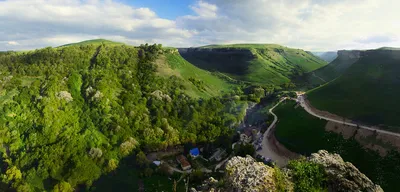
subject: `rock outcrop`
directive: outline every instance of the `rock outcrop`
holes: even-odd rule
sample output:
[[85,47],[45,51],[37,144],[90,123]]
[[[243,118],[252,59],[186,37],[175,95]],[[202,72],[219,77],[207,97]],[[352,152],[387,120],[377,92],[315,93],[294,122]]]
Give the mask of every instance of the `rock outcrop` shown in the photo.
[[274,174],[275,170],[272,168],[260,162],[255,161],[252,157],[249,156],[245,157],[234,157],[227,162],[226,169],[226,180],[233,189],[245,192],[272,191],[275,191],[275,187]]
[[[228,161],[226,165],[225,176],[222,183],[212,178],[205,180],[202,185],[198,186],[197,189],[193,188],[192,187],[191,192],[257,192],[284,191],[292,192],[295,187],[295,182],[293,177],[293,172],[294,170],[286,168],[281,169],[273,168],[255,160],[250,156],[245,157],[234,157]],[[318,153],[314,153],[306,159],[308,161],[322,165],[326,172],[327,178],[325,185],[328,189],[329,192],[359,192],[363,191],[368,192],[383,192],[383,190],[380,186],[375,184],[352,164],[348,162],[344,162],[342,158],[337,154],[331,154],[324,150],[320,150]],[[280,179],[276,176],[279,175]]]
[[367,191],[368,192],[383,192],[383,190],[380,186],[375,184],[367,177],[362,173],[352,164],[348,162],[344,162],[342,158],[337,154],[331,154],[324,150],[321,150],[317,153],[313,153],[309,158],[310,161],[323,165],[328,176],[328,186],[330,191],[347,192]]

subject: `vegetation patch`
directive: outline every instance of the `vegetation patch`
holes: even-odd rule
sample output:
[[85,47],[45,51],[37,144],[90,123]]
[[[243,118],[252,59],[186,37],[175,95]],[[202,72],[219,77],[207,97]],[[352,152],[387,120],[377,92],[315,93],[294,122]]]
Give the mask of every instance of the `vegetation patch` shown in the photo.
[[311,91],[307,95],[308,99],[315,108],[345,117],[361,123],[373,125],[387,125],[382,127],[394,131],[400,131],[400,121],[398,117],[400,113],[400,102],[398,102],[398,95],[400,95],[400,79],[399,75],[400,69],[400,51],[388,50],[368,51],[341,76],[333,81],[325,85]]
[[278,141],[294,152],[305,155],[309,155],[323,149],[327,150],[332,153],[339,153],[343,159],[352,163],[362,172],[377,184],[381,185],[384,190],[389,191],[400,191],[400,185],[398,181],[400,177],[398,173],[400,170],[400,165],[396,162],[400,162],[400,153],[393,151],[388,152],[386,156],[382,157],[376,152],[366,149],[356,141],[356,139],[352,137],[346,140],[343,136],[335,133],[325,131],[324,129],[326,122],[310,115],[300,107],[295,108],[296,102],[294,101],[287,101],[280,104],[275,110],[275,112],[279,119],[277,125],[275,134]]

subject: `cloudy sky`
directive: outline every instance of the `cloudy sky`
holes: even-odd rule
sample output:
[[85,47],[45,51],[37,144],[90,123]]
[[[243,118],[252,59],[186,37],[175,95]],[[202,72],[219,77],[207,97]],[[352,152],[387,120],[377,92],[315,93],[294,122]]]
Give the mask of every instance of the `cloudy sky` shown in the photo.
[[400,47],[400,1],[394,0],[0,0],[0,50],[24,50],[59,45],[91,39],[102,38],[123,42],[134,45],[145,43],[161,43],[166,46],[185,47],[212,44],[249,43],[273,43],[315,51],[346,49],[365,49],[385,46]]

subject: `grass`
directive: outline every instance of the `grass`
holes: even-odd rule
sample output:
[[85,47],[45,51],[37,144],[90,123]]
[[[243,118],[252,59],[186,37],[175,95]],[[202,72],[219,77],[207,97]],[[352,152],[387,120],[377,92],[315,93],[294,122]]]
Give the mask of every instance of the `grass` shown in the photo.
[[286,101],[276,108],[275,111],[279,119],[276,128],[276,138],[289,149],[300,154],[308,155],[321,149],[325,149],[331,152],[340,154],[343,159],[352,163],[363,173],[367,175],[374,182],[381,185],[385,191],[400,191],[400,175],[398,174],[400,170],[400,165],[397,163],[400,162],[400,153],[392,151],[386,157],[380,157],[378,153],[365,149],[353,138],[346,140],[341,135],[325,131],[324,129],[326,122],[308,114],[301,107],[295,108],[293,107],[297,104],[293,101]]
[[182,56],[187,60],[200,68],[212,71],[218,71],[238,80],[252,83],[258,85],[278,85],[290,82],[293,77],[303,73],[309,72],[319,68],[327,64],[326,62],[309,53],[299,49],[294,49],[272,44],[235,44],[233,45],[211,45],[197,48],[193,51],[189,50],[188,52],[181,51]]
[[387,126],[392,130],[400,131],[400,128],[396,129],[392,127],[400,127],[400,119],[397,117],[400,112],[400,102],[397,101],[400,94],[400,78],[399,74],[400,70],[400,51],[372,51],[351,66],[343,75],[331,82],[325,85],[315,89],[307,93],[308,98],[313,106],[319,109],[328,111],[335,114],[360,122],[368,124],[377,125],[383,124]]
[[[237,86],[236,84],[232,83],[220,78],[208,71],[199,68],[195,66],[188,62],[184,59],[178,54],[166,53],[165,57],[158,61],[157,60],[158,72],[159,74],[168,77],[174,75],[178,77],[183,79],[185,84],[187,94],[194,97],[204,97],[206,98],[214,96],[218,96],[224,93],[228,92],[233,88]],[[200,90],[190,79],[200,82],[204,90]]]
[[116,42],[104,39],[92,39],[94,40],[89,40],[76,43],[66,44],[59,47],[72,46],[90,45],[98,45],[102,44],[111,45],[124,45],[124,43]]
[[358,60],[358,58],[354,58],[342,57],[340,56],[327,65],[323,67],[311,72],[307,74],[306,73],[306,78],[307,84],[308,84],[314,87],[321,85],[325,83],[333,80],[337,78],[347,71],[347,69]]

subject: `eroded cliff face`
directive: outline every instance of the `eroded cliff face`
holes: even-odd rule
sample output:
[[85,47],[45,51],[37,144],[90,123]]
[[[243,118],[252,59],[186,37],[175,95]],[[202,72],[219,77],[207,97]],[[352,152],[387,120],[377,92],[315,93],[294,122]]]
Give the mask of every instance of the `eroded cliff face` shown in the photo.
[[[262,163],[257,161],[248,155],[247,157],[234,157],[228,161],[226,165],[225,176],[223,185],[213,178],[206,180],[203,184],[196,189],[192,187],[191,192],[207,192],[211,191],[216,192],[262,192],[277,191],[277,180],[275,175],[277,170]],[[306,160],[322,165],[327,175],[327,183],[328,191],[333,192],[358,192],[362,191],[371,192],[383,192],[383,190],[380,186],[375,184],[352,164],[348,162],[344,162],[342,158],[337,154],[331,154],[324,150],[322,150],[317,153],[314,153]],[[294,183],[290,177],[292,170],[284,168],[279,170],[283,173],[284,186],[286,187],[285,191],[294,191]]]
[[338,53],[338,58],[347,59],[357,59],[361,57],[361,52],[363,51],[355,50],[339,50]]
[[207,70],[212,71],[216,70],[221,72],[239,75],[245,74],[248,68],[248,63],[256,57],[251,51],[250,49],[216,48],[179,48],[179,52],[182,56],[184,58],[193,64],[200,68]]

